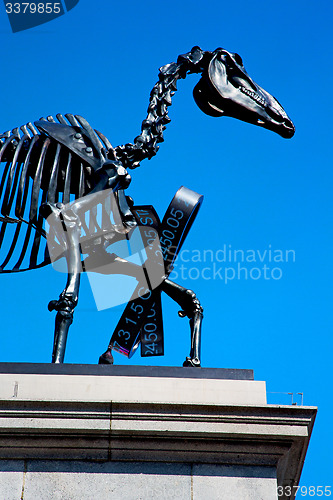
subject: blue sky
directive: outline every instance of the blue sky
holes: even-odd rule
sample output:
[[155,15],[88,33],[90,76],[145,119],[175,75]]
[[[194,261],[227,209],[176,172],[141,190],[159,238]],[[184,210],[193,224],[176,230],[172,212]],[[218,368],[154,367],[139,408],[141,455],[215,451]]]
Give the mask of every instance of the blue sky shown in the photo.
[[[302,485],[331,485],[333,477],[330,464],[332,447],[331,423],[332,321],[332,206],[331,133],[332,37],[331,33],[332,5],[327,1],[308,2],[280,0],[276,2],[223,2],[209,1],[201,4],[185,1],[173,5],[148,1],[140,4],[131,0],[121,2],[80,0],[79,4],[66,15],[40,27],[13,34],[3,9],[0,13],[1,72],[1,130],[6,130],[50,114],[67,113],[80,114],[106,135],[114,146],[132,141],[140,132],[141,121],[145,118],[149,92],[157,79],[158,67],[172,61],[195,45],[211,51],[220,46],[240,54],[251,77],[279,100],[297,127],[293,140],[285,140],[271,132],[228,118],[212,118],[202,114],[193,101],[192,90],[198,79],[195,75],[180,82],[169,113],[171,119],[158,155],[133,172],[129,192],[137,204],[152,203],[162,217],[177,188],[184,185],[204,195],[204,202],[183,249],[196,250],[202,258],[206,249],[214,255],[213,262],[177,262],[187,268],[181,284],[195,290],[205,309],[202,345],[202,362],[205,367],[253,368],[256,380],[266,380],[269,394],[269,402],[289,404],[288,392],[304,392],[304,404],[319,406],[319,411],[301,480]],[[47,311],[47,301],[57,298],[65,283],[65,276],[49,267],[38,271],[2,276],[2,335],[0,341],[0,361],[49,362],[51,354],[54,314]],[[97,312],[88,280],[85,276],[68,342],[66,362],[95,363],[105,348],[121,312],[119,308]],[[138,352],[130,361],[118,355],[115,363],[181,365],[189,347],[188,321],[178,318],[176,305],[166,298],[163,302],[165,331],[165,354],[163,358],[141,359]],[[216,253],[223,248],[267,252],[263,262],[241,263],[250,272],[251,268],[277,267],[279,279],[244,279],[245,273],[227,283],[217,274],[213,280],[213,268],[237,267],[239,262],[217,262]],[[286,262],[268,261],[269,252],[290,250],[295,257]],[[208,265],[211,279],[204,279],[201,273]]]

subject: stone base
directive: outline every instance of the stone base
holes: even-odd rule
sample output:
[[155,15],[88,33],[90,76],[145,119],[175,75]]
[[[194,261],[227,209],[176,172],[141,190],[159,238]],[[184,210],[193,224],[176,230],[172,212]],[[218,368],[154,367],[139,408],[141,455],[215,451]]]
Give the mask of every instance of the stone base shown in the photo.
[[277,486],[293,486],[298,484],[316,412],[314,407],[266,405],[264,382],[255,382],[251,370],[230,370],[158,367],[125,367],[65,365],[61,366],[0,364],[0,492],[0,497],[9,500],[30,499],[93,500],[101,498],[135,500],[143,499],[212,500],[277,500]]
[[0,462],[0,497],[6,500],[65,500],[98,500],[102,499],[113,500],[226,500],[277,500],[276,472],[274,467],[229,466],[210,464],[199,464],[136,462],[110,462],[98,463],[75,461],[34,461],[30,460],[25,463],[21,461],[8,461]]

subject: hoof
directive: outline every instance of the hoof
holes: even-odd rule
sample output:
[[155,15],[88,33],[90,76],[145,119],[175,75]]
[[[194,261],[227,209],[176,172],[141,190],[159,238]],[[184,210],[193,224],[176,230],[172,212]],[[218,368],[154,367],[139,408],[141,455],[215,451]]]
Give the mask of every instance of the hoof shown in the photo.
[[98,364],[109,364],[113,365],[114,361],[114,359],[110,350],[108,350],[99,357],[99,360]]
[[201,364],[199,358],[194,358],[186,357],[186,359],[183,364],[183,367],[201,367]]

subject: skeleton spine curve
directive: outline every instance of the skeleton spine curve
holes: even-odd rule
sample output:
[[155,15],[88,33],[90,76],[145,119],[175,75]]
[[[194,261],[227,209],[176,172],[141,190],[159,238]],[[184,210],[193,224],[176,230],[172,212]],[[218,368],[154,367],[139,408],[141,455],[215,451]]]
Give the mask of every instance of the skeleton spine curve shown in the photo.
[[177,89],[177,80],[186,78],[187,74],[196,73],[202,73],[207,65],[206,61],[211,57],[211,52],[207,51],[203,51],[200,47],[195,46],[187,53],[179,56],[176,63],[172,62],[160,68],[159,80],[154,86],[150,94],[150,99],[146,119],[142,121],[141,134],[134,139],[134,144],[130,143],[115,148],[117,160],[121,161],[125,168],[133,169],[138,167],[143,159],[150,159],[155,156],[159,148],[157,144],[164,141],[163,134],[167,124],[171,121],[168,115],[168,108],[172,103],[171,99]]

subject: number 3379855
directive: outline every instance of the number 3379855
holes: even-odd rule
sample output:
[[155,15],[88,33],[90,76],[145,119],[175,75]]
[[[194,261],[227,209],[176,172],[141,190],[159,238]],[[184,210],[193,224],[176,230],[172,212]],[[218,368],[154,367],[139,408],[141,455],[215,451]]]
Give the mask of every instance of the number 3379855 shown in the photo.
[[61,11],[61,3],[59,2],[37,3],[29,2],[25,2],[21,3],[5,3],[6,9],[6,14],[20,14],[29,13],[33,14],[37,13],[42,14],[46,13],[47,14],[59,14]]

